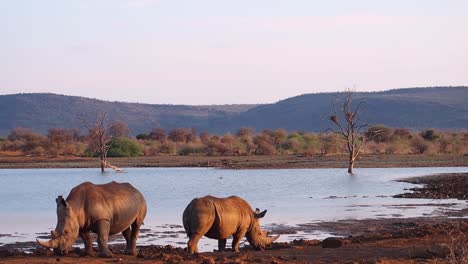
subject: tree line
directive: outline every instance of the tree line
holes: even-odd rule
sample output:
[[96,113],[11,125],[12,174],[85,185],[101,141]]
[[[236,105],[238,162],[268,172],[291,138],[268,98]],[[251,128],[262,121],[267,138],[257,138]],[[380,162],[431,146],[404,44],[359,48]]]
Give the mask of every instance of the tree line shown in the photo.
[[[349,154],[347,142],[340,134],[332,132],[313,133],[309,132],[289,132],[283,129],[272,130],[268,129],[259,132],[247,127],[241,128],[235,133],[229,133],[221,135],[204,132],[199,133],[193,128],[177,128],[170,130],[159,128],[134,136],[126,123],[120,121],[111,123],[105,130],[104,146],[97,141],[95,128],[90,126],[86,134],[76,129],[58,128],[50,128],[46,134],[41,134],[26,128],[15,128],[4,138],[0,138],[0,150],[5,155],[25,155],[51,157],[64,156],[97,157],[98,148],[108,147],[107,157],[153,156],[160,155],[202,155],[213,156],[286,155],[321,156]],[[421,131],[413,131],[403,128],[393,128],[382,125],[374,125],[354,136],[359,140],[367,142],[360,150],[361,154],[468,154],[468,131],[440,131],[432,129],[428,129]]]

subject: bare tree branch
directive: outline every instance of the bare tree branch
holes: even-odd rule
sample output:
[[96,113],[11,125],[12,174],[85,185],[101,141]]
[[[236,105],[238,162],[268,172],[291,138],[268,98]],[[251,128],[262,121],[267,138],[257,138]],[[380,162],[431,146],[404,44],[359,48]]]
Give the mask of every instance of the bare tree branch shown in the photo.
[[104,172],[107,165],[109,165],[107,161],[107,154],[111,146],[110,141],[111,138],[109,134],[109,130],[110,126],[107,122],[108,113],[102,112],[97,114],[95,119],[94,124],[91,125],[88,120],[83,117],[77,117],[83,124],[87,128],[88,132],[88,138],[90,142],[91,148],[96,152],[97,152],[100,159],[101,172]]
[[344,93],[345,95],[344,101],[342,107],[342,114],[346,123],[342,124],[336,110],[335,100],[333,103],[334,114],[330,116],[330,120],[336,125],[338,129],[334,132],[342,137],[346,144],[346,148],[348,152],[349,156],[349,161],[348,172],[352,173],[355,161],[360,153],[365,142],[365,138],[361,136],[362,130],[369,125],[360,123],[361,107],[364,102],[359,102],[356,107],[352,111],[352,98],[355,91],[348,90]]

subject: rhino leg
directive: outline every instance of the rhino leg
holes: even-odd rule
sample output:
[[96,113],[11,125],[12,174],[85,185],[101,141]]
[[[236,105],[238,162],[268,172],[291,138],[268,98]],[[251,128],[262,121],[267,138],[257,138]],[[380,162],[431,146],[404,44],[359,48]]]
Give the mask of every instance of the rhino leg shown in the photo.
[[99,247],[99,256],[102,257],[111,258],[113,255],[111,251],[109,250],[108,245],[108,240],[110,229],[110,222],[106,220],[100,220],[96,222],[97,230],[97,239]]
[[246,232],[246,230],[241,230],[241,231],[235,234],[233,234],[232,248],[234,252],[239,252],[239,244],[243,237],[244,239]]
[[125,254],[132,255],[131,253],[132,249],[131,245],[132,243],[131,239],[132,241],[131,234],[132,232],[130,227],[129,227],[123,231],[122,234],[124,237],[126,241],[126,247]]
[[198,234],[200,233],[194,233],[196,234],[191,234],[193,235],[189,238],[188,245],[188,252],[192,254],[195,253],[199,253],[198,247],[198,243],[201,238],[203,235]]
[[139,235],[141,224],[139,224],[137,220],[132,225],[130,230],[130,227],[128,228],[122,233],[126,239],[127,245],[126,249],[125,254],[130,255],[137,255],[137,253],[136,242]]
[[93,249],[92,242],[92,240],[89,232],[83,231],[84,232],[80,232],[80,234],[79,234],[82,239],[84,243],[85,249],[85,255],[94,256],[92,257],[96,256],[96,254]]
[[224,239],[219,239],[218,242],[218,251],[225,251],[226,245],[226,241],[228,240]]

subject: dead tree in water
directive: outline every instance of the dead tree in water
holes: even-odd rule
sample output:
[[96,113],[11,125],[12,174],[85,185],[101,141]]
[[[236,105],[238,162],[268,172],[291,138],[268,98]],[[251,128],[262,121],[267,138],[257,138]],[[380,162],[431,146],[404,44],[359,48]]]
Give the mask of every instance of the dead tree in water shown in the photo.
[[364,138],[361,133],[361,131],[369,125],[360,123],[360,114],[361,116],[360,108],[363,102],[358,103],[358,105],[352,110],[352,97],[354,93],[351,89],[345,92],[346,95],[343,103],[342,112],[345,120],[345,124],[339,119],[334,102],[334,114],[330,116],[330,120],[338,127],[338,131],[333,131],[342,137],[346,144],[346,150],[348,154],[348,173],[352,174],[353,172],[354,164],[359,155],[362,148],[365,142],[365,136]]
[[107,113],[103,112],[97,115],[94,124],[90,124],[85,118],[79,118],[88,131],[88,137],[90,141],[91,148],[99,155],[100,161],[101,172],[104,173],[106,166],[108,166],[107,158],[107,154],[110,148],[110,141],[111,137],[109,131],[110,126],[107,121]]

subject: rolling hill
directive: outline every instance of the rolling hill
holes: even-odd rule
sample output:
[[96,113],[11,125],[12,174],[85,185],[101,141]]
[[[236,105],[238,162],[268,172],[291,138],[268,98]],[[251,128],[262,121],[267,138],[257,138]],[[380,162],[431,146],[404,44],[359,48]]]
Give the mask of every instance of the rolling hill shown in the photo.
[[[242,126],[252,127],[259,131],[266,128],[284,128],[290,131],[323,131],[330,127],[331,123],[327,118],[333,110],[333,101],[336,100],[338,107],[343,97],[343,93],[320,93],[301,95],[270,104],[194,106],[186,105],[158,105],[104,101],[81,97],[52,94],[17,94],[0,96],[0,135],[4,136],[14,127],[27,127],[42,133],[53,127],[83,128],[77,116],[93,119],[98,112],[107,112],[111,120],[118,120],[127,122],[135,134],[149,131],[155,127],[170,129],[177,127],[195,127],[199,131],[207,131],[213,133],[235,132]],[[468,87],[432,87],[430,88],[420,88],[398,89],[381,92],[355,93],[354,102],[364,101],[363,118],[370,124],[383,124],[395,127],[404,127],[414,129],[434,128],[443,129],[468,129]]]
[[[363,102],[362,111],[362,120],[370,124],[383,124],[394,127],[403,127],[417,130],[427,128],[450,129],[468,129],[468,87],[435,87],[431,88],[420,88],[398,89],[380,92],[355,93],[354,102]],[[228,122],[212,122],[219,125],[212,127],[220,132],[228,126],[231,130],[241,126],[250,126],[260,130],[267,128],[285,128],[292,131],[296,130],[303,131],[323,131],[333,126],[328,118],[333,111],[333,102],[336,101],[337,112],[343,100],[344,94],[340,93],[322,93],[318,94],[307,94],[280,101],[274,104],[263,105],[252,108],[233,117]]]
[[4,95],[0,96],[0,135],[6,135],[12,128],[19,127],[30,128],[38,132],[45,133],[50,128],[54,127],[75,128],[82,129],[83,125],[78,117],[93,120],[99,112],[108,112],[110,120],[127,122],[134,134],[150,130],[156,127],[162,127],[168,129],[179,127],[203,127],[211,118],[221,118],[243,112],[256,105],[224,105],[202,106],[172,105],[158,105],[104,101],[81,97],[52,94],[39,94],[24,94]]

